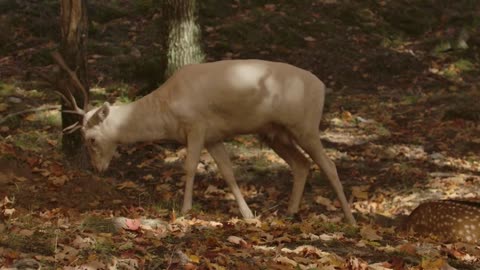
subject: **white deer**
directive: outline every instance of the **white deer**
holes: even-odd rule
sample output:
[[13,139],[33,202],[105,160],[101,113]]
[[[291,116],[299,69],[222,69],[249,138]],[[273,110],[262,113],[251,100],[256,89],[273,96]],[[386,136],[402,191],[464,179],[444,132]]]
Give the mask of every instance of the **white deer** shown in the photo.
[[355,220],[352,215],[334,164],[327,156],[319,138],[319,126],[322,115],[325,95],[325,86],[316,76],[305,70],[283,63],[258,60],[229,60],[209,63],[188,65],[181,68],[159,88],[148,95],[132,103],[121,105],[110,105],[106,102],[100,107],[87,112],[77,107],[71,93],[63,92],[63,96],[74,109],[76,113],[84,115],[83,123],[66,129],[72,132],[80,127],[93,165],[99,172],[107,169],[118,144],[152,141],[173,140],[186,145],[187,153],[185,164],[185,190],[182,212],[186,214],[192,207],[194,178],[202,149],[206,148],[217,164],[219,169],[232,192],[238,204],[240,212],[245,219],[255,217],[244,199],[235,179],[229,155],[224,147],[223,140],[236,135],[256,133],[290,166],[293,174],[293,188],[287,212],[291,214],[298,212],[310,166],[310,162],[302,152],[301,148],[322,169],[336,193],[348,223],[355,224]]

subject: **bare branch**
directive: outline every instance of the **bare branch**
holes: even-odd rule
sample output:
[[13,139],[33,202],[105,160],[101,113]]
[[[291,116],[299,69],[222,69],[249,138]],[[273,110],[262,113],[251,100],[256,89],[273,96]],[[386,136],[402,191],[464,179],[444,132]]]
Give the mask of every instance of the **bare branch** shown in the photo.
[[60,109],[60,106],[56,105],[50,105],[48,106],[43,106],[35,108],[28,109],[13,113],[9,114],[2,118],[0,118],[0,124],[2,124],[7,120],[12,117],[19,115],[28,113],[35,112],[51,110],[57,109],[56,110]]

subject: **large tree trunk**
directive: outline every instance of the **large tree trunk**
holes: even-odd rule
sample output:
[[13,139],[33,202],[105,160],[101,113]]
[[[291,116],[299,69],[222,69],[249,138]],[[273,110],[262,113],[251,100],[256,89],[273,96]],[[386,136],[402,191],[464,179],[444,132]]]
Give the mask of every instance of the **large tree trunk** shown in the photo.
[[167,47],[167,66],[165,74],[166,78],[170,77],[177,69],[187,64],[203,62],[205,57],[200,44],[200,28],[197,23],[198,13],[196,0],[164,0],[163,9],[164,19],[167,21],[168,35],[166,47]]
[[[61,25],[61,37],[60,52],[69,68],[75,72],[79,80],[88,92],[88,86],[86,68],[86,45],[88,29],[86,0],[61,0],[61,7],[60,21]],[[70,134],[63,134],[62,141],[62,149],[66,157],[76,160],[84,160],[86,156],[80,131],[77,131]],[[60,84],[72,92],[79,106],[84,102],[85,97],[69,78],[63,70],[60,75]],[[82,121],[81,116],[66,113],[62,113],[62,124],[63,128],[67,127],[78,121]],[[64,103],[62,103],[62,109],[71,109]]]

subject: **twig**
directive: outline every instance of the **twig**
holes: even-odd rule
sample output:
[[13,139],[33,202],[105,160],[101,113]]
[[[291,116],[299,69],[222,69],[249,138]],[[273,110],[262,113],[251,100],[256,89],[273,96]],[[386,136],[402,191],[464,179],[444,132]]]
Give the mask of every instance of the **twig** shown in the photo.
[[35,108],[28,109],[13,113],[9,114],[2,118],[0,118],[0,124],[2,124],[8,119],[18,115],[34,112],[44,111],[51,110],[56,110],[60,109],[60,106],[58,105],[47,105],[49,106],[44,105],[43,106]]

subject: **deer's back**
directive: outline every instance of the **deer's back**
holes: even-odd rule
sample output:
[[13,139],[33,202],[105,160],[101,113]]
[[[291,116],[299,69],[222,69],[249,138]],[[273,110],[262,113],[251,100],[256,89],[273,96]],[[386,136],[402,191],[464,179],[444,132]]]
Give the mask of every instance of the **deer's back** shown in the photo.
[[324,85],[317,77],[305,70],[287,64],[257,60],[229,60],[210,63],[191,65],[185,67],[175,74],[169,82],[170,99],[172,108],[180,117],[209,120],[212,124],[229,123],[230,128],[235,122],[239,129],[249,130],[270,122],[283,122],[287,123],[301,120],[305,115],[305,110],[321,116],[324,96]]

